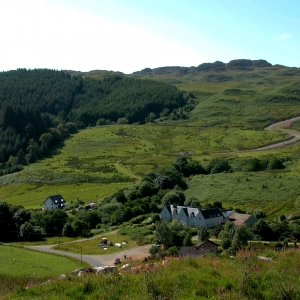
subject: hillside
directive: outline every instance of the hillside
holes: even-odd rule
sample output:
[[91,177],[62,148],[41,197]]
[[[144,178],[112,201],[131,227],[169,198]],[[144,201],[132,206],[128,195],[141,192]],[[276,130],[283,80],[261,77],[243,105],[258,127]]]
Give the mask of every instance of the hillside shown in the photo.
[[191,114],[190,118],[197,124],[205,126],[221,126],[236,127],[247,129],[260,129],[268,124],[280,119],[299,113],[300,96],[299,92],[300,72],[299,68],[289,68],[277,65],[273,66],[265,61],[235,60],[226,64],[219,62],[203,64],[196,67],[187,68],[173,67],[160,68],[156,69],[137,72],[131,75],[136,78],[150,78],[175,84],[180,89],[192,92],[198,98],[198,104]]
[[[40,84],[41,88],[34,89],[35,84],[26,84],[25,95],[22,100],[22,89],[13,93],[16,99],[25,105],[30,100],[33,106],[45,109],[52,107],[54,111],[41,114],[50,118],[50,132],[54,138],[69,122],[79,126],[75,117],[80,115],[85,121],[84,126],[97,124],[102,126],[82,130],[66,135],[64,143],[50,152],[53,156],[25,167],[23,171],[1,177],[0,198],[11,203],[38,208],[48,195],[62,193],[68,201],[76,199],[87,201],[95,201],[113,193],[120,189],[132,186],[147,172],[157,170],[173,163],[177,156],[184,152],[190,153],[189,160],[208,165],[211,159],[225,155],[231,160],[230,164],[241,167],[235,167],[235,171],[241,174],[216,175],[191,179],[186,193],[187,197],[199,197],[199,179],[205,190],[200,199],[204,203],[213,202],[221,197],[226,205],[234,207],[266,207],[272,215],[287,214],[296,209],[300,192],[292,187],[285,194],[284,181],[280,187],[269,181],[270,173],[250,173],[247,164],[243,167],[248,158],[270,159],[274,155],[284,161],[286,169],[279,172],[282,179],[292,184],[299,175],[297,168],[299,161],[297,145],[287,149],[250,153],[238,152],[245,149],[252,149],[284,139],[288,137],[283,131],[262,131],[263,127],[275,121],[299,114],[300,110],[298,85],[300,81],[298,69],[270,64],[264,61],[251,61],[237,60],[227,64],[215,63],[189,68],[187,73],[177,72],[179,67],[165,67],[159,72],[148,70],[129,75],[115,76],[113,72],[97,71],[82,73],[70,71],[74,76],[50,70],[18,71],[19,76],[33,82],[42,74],[47,74]],[[102,117],[95,122],[97,118],[102,116],[101,103],[119,109],[122,124],[127,117],[141,114],[133,113],[135,103],[137,111],[142,111],[135,99],[141,94],[145,95],[144,110],[154,112],[157,107],[155,95],[161,95],[160,102],[170,106],[160,106],[161,112],[152,114],[145,125],[119,125],[103,126],[101,124],[113,124]],[[249,180],[249,175],[253,177],[254,186],[248,184],[251,195],[242,187],[244,194],[236,192],[234,180]],[[267,180],[269,186],[273,186],[270,198],[275,200],[264,204],[264,192],[268,190],[259,188],[259,180]],[[151,79],[170,82],[176,77],[181,83],[175,85],[184,91],[184,95],[169,84],[163,84]],[[53,84],[49,86],[49,93],[41,93],[47,86],[52,75]],[[280,195],[281,206],[276,209],[276,195]],[[39,106],[37,99],[44,94],[43,106]],[[217,180],[219,175],[222,184],[212,184],[211,180]],[[115,103],[116,98],[124,102],[124,107]],[[217,76],[227,76],[227,79],[211,80]],[[66,89],[59,88],[64,83],[71,92],[66,93]],[[39,147],[44,143],[35,137]],[[16,141],[16,136],[11,134],[11,140]],[[172,105],[179,107],[170,111]],[[60,96],[55,96],[57,91],[61,92]],[[8,72],[5,76],[15,76]],[[128,77],[138,77],[143,79],[133,79]],[[102,102],[97,95],[104,97]],[[70,98],[67,102],[63,95]],[[83,80],[78,74],[85,76]],[[103,79],[96,79],[98,75]],[[297,128],[297,122],[293,126]]]
[[[270,123],[274,122],[279,119],[284,119],[299,113],[300,103],[299,85],[300,79],[300,69],[287,67],[280,65],[273,65],[264,60],[257,60],[237,59],[226,63],[218,61],[211,63],[204,63],[196,67],[163,67],[152,69],[148,68],[124,76],[143,79],[149,79],[166,82],[174,85],[183,91],[190,92],[188,102],[190,105],[189,123],[201,126],[212,126],[235,127],[243,129],[261,129]],[[85,76],[97,78],[104,71],[92,71],[83,74]],[[197,107],[193,110],[195,103]],[[181,114],[186,113],[182,110]]]
[[60,143],[70,135],[87,126],[135,123],[141,124],[146,122],[154,116],[163,113],[167,115],[173,110],[184,106],[186,101],[184,94],[175,87],[165,83],[147,80],[142,80],[117,76],[106,77],[101,80],[97,80],[89,78],[84,79],[79,76],[71,76],[61,71],[47,70],[43,69],[35,70],[21,69],[14,71],[0,73],[0,175],[10,173],[21,170],[23,165],[34,162],[38,159],[48,154],[50,148]]

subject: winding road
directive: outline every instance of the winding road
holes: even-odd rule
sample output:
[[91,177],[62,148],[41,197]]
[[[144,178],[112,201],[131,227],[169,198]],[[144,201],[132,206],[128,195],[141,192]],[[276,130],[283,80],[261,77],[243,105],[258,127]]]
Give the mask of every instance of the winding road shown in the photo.
[[[300,116],[278,122],[270,125],[264,128],[264,130],[275,130],[280,131],[286,133],[289,137],[289,138],[272,143],[265,146],[260,147],[252,149],[242,150],[236,151],[239,152],[250,152],[257,151],[272,150],[285,148],[290,146],[300,141],[300,132],[296,130],[288,129],[294,122],[300,120]],[[235,153],[232,151],[226,151],[219,153],[220,154],[224,154]]]
[[[140,246],[132,247],[127,249],[123,249],[116,253],[111,254],[93,255],[86,255],[78,253],[79,254],[69,252],[51,249],[53,247],[59,244],[53,244],[55,245],[32,246],[24,246],[25,248],[38,251],[53,253],[78,259],[83,261],[94,267],[112,265],[114,264],[115,258],[119,257],[123,261],[129,262],[129,256],[134,260],[138,259],[142,259],[149,256],[149,250],[151,245]],[[76,240],[69,242],[63,244],[82,242],[89,239],[83,239],[79,240]],[[97,235],[90,239],[100,238],[101,236]],[[116,233],[116,231],[110,232],[110,234]],[[127,259],[122,259],[126,255]]]
[[276,149],[285,148],[293,144],[297,143],[300,139],[300,132],[296,130],[288,129],[294,122],[300,120],[300,116],[293,118],[275,123],[270,125],[265,128],[265,130],[278,130],[284,132],[290,136],[290,138],[283,141],[279,141],[270,145],[265,146],[254,149],[244,151],[255,151],[272,150]]

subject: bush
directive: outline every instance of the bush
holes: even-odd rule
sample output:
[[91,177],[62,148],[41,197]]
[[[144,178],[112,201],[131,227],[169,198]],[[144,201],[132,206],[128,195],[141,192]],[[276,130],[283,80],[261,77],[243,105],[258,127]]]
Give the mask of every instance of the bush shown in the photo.
[[70,237],[74,237],[76,235],[75,232],[74,228],[73,228],[72,224],[68,223],[66,223],[63,228],[62,233],[63,236]]
[[21,225],[20,230],[20,236],[23,240],[30,241],[37,241],[42,240],[43,236],[44,236],[44,232],[42,228],[38,226],[34,226],[30,223],[29,222],[25,222],[25,223]]
[[147,215],[139,215],[139,216],[132,218],[129,222],[132,224],[138,224],[145,220],[145,219]]
[[181,199],[179,195],[174,191],[171,191],[165,195],[162,200],[162,205],[164,206],[172,204],[176,204],[180,205]]
[[178,256],[179,252],[178,248],[175,246],[173,246],[169,248],[166,250],[166,255],[171,256]]
[[279,169],[283,169],[286,167],[283,164],[282,160],[279,159],[275,157],[271,158],[268,164],[268,169],[271,170]]
[[228,172],[230,170],[230,166],[227,159],[223,158],[214,158],[216,159],[212,159],[209,164],[208,169],[211,174],[224,172]]

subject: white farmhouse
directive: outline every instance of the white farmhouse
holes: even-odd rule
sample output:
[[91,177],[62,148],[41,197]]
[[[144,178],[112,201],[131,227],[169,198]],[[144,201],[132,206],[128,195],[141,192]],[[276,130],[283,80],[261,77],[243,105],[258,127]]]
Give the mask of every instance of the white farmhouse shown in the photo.
[[66,202],[65,201],[61,195],[55,195],[53,196],[49,196],[44,202],[44,210],[62,209],[66,206]]
[[193,207],[187,207],[175,205],[166,205],[161,212],[161,219],[164,220],[170,220],[170,221],[175,219],[179,222],[186,225],[198,227],[202,226],[210,228],[211,227],[215,227],[216,225],[225,223],[228,219],[225,218],[219,208],[214,208],[204,209]]

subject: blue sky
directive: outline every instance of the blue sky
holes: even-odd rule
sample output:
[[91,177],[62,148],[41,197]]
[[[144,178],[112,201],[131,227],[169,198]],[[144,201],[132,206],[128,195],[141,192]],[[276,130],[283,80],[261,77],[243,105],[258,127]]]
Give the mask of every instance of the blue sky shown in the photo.
[[0,70],[8,70],[20,68],[44,68],[88,71],[97,69],[118,71],[129,73],[148,67],[152,68],[164,66],[197,66],[202,63],[219,60],[226,63],[233,59],[243,58],[252,59],[265,59],[273,64],[280,64],[293,67],[300,67],[300,1],[294,0],[145,0],[0,0]]

